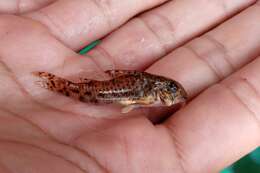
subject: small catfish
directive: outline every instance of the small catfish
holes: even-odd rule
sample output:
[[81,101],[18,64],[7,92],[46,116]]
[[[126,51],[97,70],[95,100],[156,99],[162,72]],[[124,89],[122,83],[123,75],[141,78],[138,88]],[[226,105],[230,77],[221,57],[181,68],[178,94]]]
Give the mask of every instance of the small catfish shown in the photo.
[[33,72],[33,74],[41,79],[37,82],[42,87],[52,91],[60,93],[66,96],[71,97],[78,100],[82,102],[100,104],[119,104],[123,106],[122,113],[127,113],[132,110],[139,107],[171,106],[177,104],[185,104],[187,98],[187,94],[181,84],[169,78],[152,74],[145,72],[134,71],[126,70],[109,70],[104,72],[109,75],[111,79],[100,81],[96,80],[84,79],[82,82],[76,83],[47,72]]

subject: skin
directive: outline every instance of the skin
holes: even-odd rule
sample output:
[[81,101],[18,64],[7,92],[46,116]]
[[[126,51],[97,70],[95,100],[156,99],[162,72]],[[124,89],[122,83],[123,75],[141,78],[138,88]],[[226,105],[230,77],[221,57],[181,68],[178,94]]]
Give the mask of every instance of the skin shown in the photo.
[[[260,71],[260,22],[259,1],[253,0],[208,1],[204,0],[193,1],[189,0],[166,2],[162,0],[136,1],[131,0],[119,1],[115,0],[95,1],[77,0],[73,1],[55,1],[49,6],[47,0],[41,8],[30,2],[27,9],[39,9],[34,11],[26,10],[26,14],[18,14],[24,10],[17,11],[17,4],[4,8],[0,17],[0,127],[0,172],[36,172],[65,172],[137,173],[141,172],[186,173],[216,172],[237,160],[260,145],[260,101],[259,97],[260,87],[259,75]],[[96,78],[102,76],[102,71],[112,68],[119,69],[144,70],[174,79],[183,85],[191,99],[185,107],[176,113],[169,109],[155,109],[135,110],[123,117],[117,108],[98,106],[88,106],[37,87],[33,83],[32,71],[45,71],[52,72],[62,77],[83,76]],[[82,57],[74,52],[89,43],[110,33],[115,31],[105,38],[99,46],[85,56],[92,58]],[[134,18],[131,17],[146,10],[146,12]],[[18,13],[17,17],[3,13]]]

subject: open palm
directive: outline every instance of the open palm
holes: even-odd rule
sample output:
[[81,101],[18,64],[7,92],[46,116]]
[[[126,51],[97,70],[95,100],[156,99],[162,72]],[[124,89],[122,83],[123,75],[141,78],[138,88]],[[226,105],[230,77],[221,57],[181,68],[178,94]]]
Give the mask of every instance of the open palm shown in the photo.
[[[0,172],[20,173],[43,172],[139,173],[189,173],[216,172],[235,161],[258,146],[260,142],[260,59],[256,57],[260,54],[260,2],[255,0],[231,0],[227,1],[187,0],[172,1],[162,0],[56,0],[43,0],[39,1],[19,0],[0,3],[0,69],[0,141]],[[176,113],[168,109],[139,109],[122,116],[118,108],[84,104],[45,90],[36,86],[31,71],[48,71],[64,77],[86,76],[95,78],[106,69],[129,69],[142,70],[172,78],[182,83],[190,98],[189,104]],[[85,57],[75,53],[90,42],[102,38],[102,43],[88,53]],[[13,12],[18,15],[6,15]]]

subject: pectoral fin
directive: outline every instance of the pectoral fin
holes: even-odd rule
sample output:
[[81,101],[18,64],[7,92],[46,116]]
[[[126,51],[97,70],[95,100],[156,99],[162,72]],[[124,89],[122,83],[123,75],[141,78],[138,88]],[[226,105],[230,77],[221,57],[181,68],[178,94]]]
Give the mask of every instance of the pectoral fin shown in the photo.
[[121,111],[121,113],[127,113],[140,106],[136,105],[129,105],[124,107],[123,107]]

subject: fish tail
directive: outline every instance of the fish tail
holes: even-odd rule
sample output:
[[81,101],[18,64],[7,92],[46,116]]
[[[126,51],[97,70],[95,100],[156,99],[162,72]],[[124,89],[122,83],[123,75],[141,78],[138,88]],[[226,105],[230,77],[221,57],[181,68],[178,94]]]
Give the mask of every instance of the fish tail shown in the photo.
[[41,79],[37,81],[36,80],[36,84],[41,87],[47,89],[51,91],[57,92],[67,96],[78,97],[79,97],[80,93],[80,88],[78,84],[57,76],[53,74],[46,72],[32,72],[33,75]]

